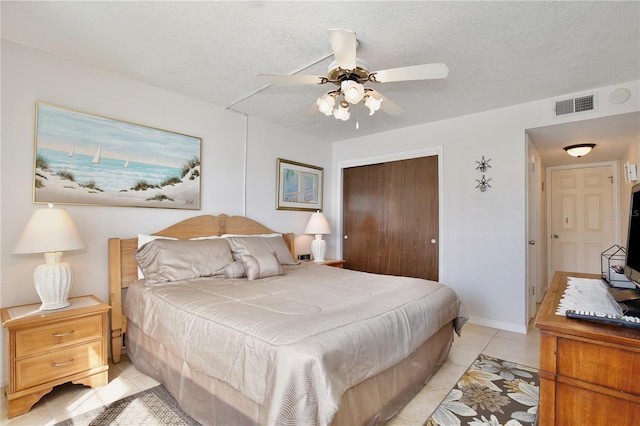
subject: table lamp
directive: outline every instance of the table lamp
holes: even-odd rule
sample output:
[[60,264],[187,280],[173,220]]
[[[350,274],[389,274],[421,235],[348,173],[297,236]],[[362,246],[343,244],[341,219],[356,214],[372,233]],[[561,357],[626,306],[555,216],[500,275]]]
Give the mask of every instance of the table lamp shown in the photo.
[[73,285],[73,275],[71,267],[68,263],[61,263],[63,251],[78,250],[87,247],[78,230],[66,210],[59,208],[54,208],[53,204],[49,204],[48,208],[35,210],[12,252],[16,254],[44,253],[45,263],[38,266],[34,272],[34,285],[42,303],[40,310],[51,310],[63,308],[70,305],[68,298]]
[[313,256],[315,262],[325,262],[326,243],[322,238],[322,234],[330,234],[331,232],[330,226],[324,214],[318,211],[313,213],[310,218],[304,232],[306,234],[315,234],[315,238],[311,244],[311,249]]

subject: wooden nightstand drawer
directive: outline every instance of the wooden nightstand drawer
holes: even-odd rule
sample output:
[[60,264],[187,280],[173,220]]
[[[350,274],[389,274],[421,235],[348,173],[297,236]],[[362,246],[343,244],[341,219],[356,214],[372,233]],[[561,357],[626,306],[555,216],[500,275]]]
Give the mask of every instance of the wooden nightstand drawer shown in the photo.
[[16,362],[16,392],[20,390],[87,370],[103,365],[103,339],[83,345],[74,346],[57,351],[21,360]]
[[49,350],[75,343],[101,337],[103,333],[102,326],[102,315],[91,316],[63,321],[49,325],[30,329],[21,330],[16,332],[16,358],[21,358],[28,355],[37,354],[45,350]]

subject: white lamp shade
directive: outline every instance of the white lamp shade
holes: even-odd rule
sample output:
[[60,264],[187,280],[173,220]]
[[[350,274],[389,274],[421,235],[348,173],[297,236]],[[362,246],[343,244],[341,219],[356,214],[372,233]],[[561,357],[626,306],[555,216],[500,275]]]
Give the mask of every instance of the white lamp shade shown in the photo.
[[65,209],[54,208],[51,204],[49,208],[36,210],[27,224],[13,251],[14,254],[40,253],[64,251],[83,249],[87,247],[78,230],[71,218]]
[[313,234],[317,235],[324,234],[330,234],[331,230],[330,226],[324,214],[318,211],[312,214],[308,222],[304,232],[306,234]]

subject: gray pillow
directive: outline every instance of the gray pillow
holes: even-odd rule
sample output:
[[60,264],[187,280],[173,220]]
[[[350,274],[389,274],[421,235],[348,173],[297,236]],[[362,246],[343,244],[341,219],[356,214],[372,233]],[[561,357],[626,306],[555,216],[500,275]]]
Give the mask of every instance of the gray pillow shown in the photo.
[[225,266],[224,270],[224,274],[226,278],[241,278],[246,276],[246,272],[244,264],[242,261],[234,261]]
[[225,266],[234,261],[233,260],[228,242],[224,239],[182,240],[174,240],[156,239],[140,247],[135,253],[136,260],[145,277],[147,284],[152,284],[186,279],[219,275],[223,275]]
[[281,234],[276,234],[272,236],[224,236],[229,242],[233,254],[234,260],[241,260],[242,255],[266,255],[275,252],[280,264],[287,265],[292,265],[299,264],[293,258]]
[[242,255],[242,261],[244,264],[248,280],[253,280],[280,275],[284,275],[282,267],[275,253],[271,253],[265,255],[265,254],[253,256],[249,255]]

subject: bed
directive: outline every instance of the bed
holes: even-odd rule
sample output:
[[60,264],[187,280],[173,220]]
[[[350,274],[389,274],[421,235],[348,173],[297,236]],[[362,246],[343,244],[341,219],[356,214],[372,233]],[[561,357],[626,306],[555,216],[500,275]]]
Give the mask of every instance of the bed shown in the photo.
[[294,234],[279,234],[248,218],[223,215],[190,218],[150,235],[109,239],[109,277],[111,312],[112,360],[119,363],[123,349],[137,369],[163,383],[185,411],[202,424],[237,425],[312,425],[381,424],[391,418],[414,396],[445,361],[454,337],[468,318],[463,305],[453,290],[439,283],[413,278],[376,275],[307,262],[297,264],[293,259]]

